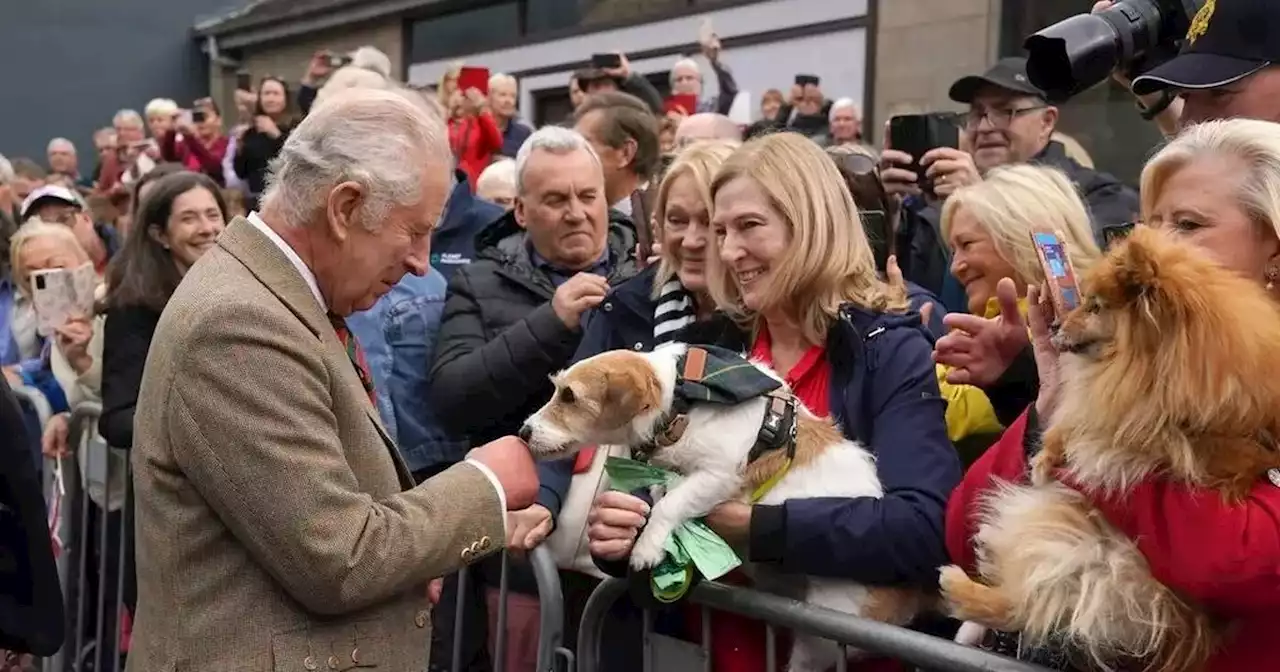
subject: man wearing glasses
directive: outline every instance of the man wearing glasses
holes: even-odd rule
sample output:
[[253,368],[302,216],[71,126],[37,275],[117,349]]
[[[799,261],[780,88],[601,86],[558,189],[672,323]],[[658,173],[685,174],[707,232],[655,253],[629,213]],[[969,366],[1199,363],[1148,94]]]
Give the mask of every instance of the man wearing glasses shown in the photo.
[[908,233],[912,241],[906,277],[939,294],[949,309],[964,309],[951,303],[943,286],[947,275],[945,242],[937,237],[941,201],[962,187],[978,182],[988,170],[1004,165],[1028,162],[1061,169],[1075,184],[1090,211],[1099,244],[1103,245],[1103,230],[1132,222],[1139,209],[1138,194],[1109,174],[1094,171],[1069,158],[1063,145],[1051,139],[1060,116],[1057,108],[1047,103],[1044,93],[1033,86],[1026,74],[1026,58],[1003,58],[983,74],[963,77],[950,86],[950,99],[969,106],[968,112],[957,115],[963,149],[944,147],[934,149],[918,158],[933,186],[933,193],[922,194],[916,173],[902,167],[911,165],[913,156],[888,148],[882,153],[882,180],[888,193],[904,199],[898,240]]

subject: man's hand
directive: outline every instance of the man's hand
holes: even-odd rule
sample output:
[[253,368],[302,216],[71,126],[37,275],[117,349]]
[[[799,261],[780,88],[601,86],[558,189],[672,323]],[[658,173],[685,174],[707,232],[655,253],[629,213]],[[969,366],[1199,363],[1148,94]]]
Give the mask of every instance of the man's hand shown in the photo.
[[926,176],[933,181],[933,191],[939,198],[944,199],[962,187],[978,183],[982,178],[970,154],[954,148],[940,147],[929,151],[921,159],[921,165],[926,168]]
[[559,287],[552,298],[552,307],[555,313],[568,328],[575,330],[580,327],[582,313],[599,305],[607,294],[609,288],[607,280],[603,277],[592,273],[580,272]]
[[1000,315],[991,319],[969,314],[951,313],[943,318],[943,323],[951,330],[936,343],[934,358],[938,363],[952,367],[946,378],[949,383],[987,387],[996,382],[1029,343],[1028,326],[1018,310],[1016,287],[1011,279],[1005,278],[998,281],[996,294],[1000,308]]
[[545,506],[535,504],[525,509],[517,511],[512,511],[507,514],[507,550],[519,553],[529,551],[542,543],[552,530],[553,524],[551,513]]
[[50,418],[43,431],[41,442],[42,453],[45,457],[54,458],[64,457],[70,455],[69,442],[69,413],[59,413]]
[[703,40],[700,40],[700,47],[703,54],[709,62],[716,63],[718,62],[722,49],[721,39],[717,36],[713,34]]
[[650,511],[649,505],[643,500],[631,494],[617,491],[605,491],[598,496],[589,512],[587,533],[590,552],[595,556],[612,561],[622,560],[628,557],[641,528],[645,525]]
[[538,493],[539,479],[533,458],[524,442],[514,436],[506,436],[474,449],[467,454],[467,459],[476,461],[486,466],[497,478],[504,492],[508,511],[517,511],[525,509],[533,504]]
[[614,78],[624,81],[629,78],[632,72],[631,66],[627,57],[623,52],[614,52],[619,56],[620,64],[617,68],[612,68],[602,69],[603,73],[608,76]]
[[309,62],[307,70],[302,79],[301,84],[314,87],[320,81],[331,74],[332,70],[330,63],[330,54],[326,51],[322,50],[314,53]]

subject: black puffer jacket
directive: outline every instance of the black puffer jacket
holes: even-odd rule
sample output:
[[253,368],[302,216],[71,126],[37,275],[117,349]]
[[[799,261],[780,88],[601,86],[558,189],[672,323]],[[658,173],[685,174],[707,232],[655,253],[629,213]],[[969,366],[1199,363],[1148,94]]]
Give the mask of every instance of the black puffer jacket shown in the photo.
[[[476,261],[456,272],[450,282],[431,375],[431,400],[434,412],[452,435],[466,436],[473,446],[516,432],[523,421],[548,399],[553,389],[547,377],[568,364],[580,341],[582,331],[570,329],[557,317],[550,303],[556,289],[551,279],[532,262],[524,233],[510,212],[476,237]],[[637,274],[635,230],[628,225],[615,220],[610,223],[608,244],[613,261],[609,284],[618,284]]]

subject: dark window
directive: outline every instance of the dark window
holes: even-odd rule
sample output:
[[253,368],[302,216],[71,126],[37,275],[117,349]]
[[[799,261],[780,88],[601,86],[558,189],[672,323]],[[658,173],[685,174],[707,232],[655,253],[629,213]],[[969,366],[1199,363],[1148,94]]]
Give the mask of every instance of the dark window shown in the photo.
[[518,3],[511,2],[415,20],[410,23],[409,63],[420,63],[457,55],[477,52],[508,46],[518,41],[520,36],[520,12]]
[[[1142,119],[1136,110],[1133,96],[1120,85],[1109,79],[1104,82],[1060,105],[1061,119],[1057,129],[1077,140],[1091,155],[1097,169],[1113,174],[1131,185],[1136,185],[1143,165],[1153,149],[1162,142],[1162,137],[1155,125]],[[1021,45],[1028,35],[1064,19],[1088,10],[1090,3],[1082,3],[1077,0],[1038,0],[1034,2],[1003,2],[1000,47],[1002,56],[1026,55]]]
[[527,31],[530,35],[560,30],[566,30],[576,28],[582,25],[582,17],[585,11],[589,11],[591,5],[596,4],[596,0],[527,0],[526,21]]

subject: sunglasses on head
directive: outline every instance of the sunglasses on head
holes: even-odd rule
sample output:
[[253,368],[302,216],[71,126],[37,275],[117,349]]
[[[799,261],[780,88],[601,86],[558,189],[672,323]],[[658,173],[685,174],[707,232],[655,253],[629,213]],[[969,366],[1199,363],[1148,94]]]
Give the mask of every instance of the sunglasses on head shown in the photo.
[[829,156],[835,161],[837,166],[843,173],[856,176],[878,173],[878,166],[875,160],[863,154],[851,152],[828,152]]

